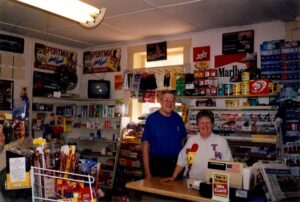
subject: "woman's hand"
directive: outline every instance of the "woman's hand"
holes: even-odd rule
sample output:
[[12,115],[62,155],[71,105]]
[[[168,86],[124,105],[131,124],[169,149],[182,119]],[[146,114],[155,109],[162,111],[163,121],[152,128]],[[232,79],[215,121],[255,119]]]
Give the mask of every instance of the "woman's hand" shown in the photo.
[[159,181],[161,182],[171,182],[175,180],[175,178],[173,177],[166,177],[168,178],[164,178]]
[[152,177],[151,173],[145,173],[145,179],[150,179]]

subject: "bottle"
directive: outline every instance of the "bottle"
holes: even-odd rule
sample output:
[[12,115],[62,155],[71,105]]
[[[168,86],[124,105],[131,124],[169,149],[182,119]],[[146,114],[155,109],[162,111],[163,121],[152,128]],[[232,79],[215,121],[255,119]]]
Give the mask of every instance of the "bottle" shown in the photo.
[[125,106],[123,101],[121,100],[117,100],[115,103],[114,112],[114,116],[116,117],[120,117],[124,116],[125,112]]

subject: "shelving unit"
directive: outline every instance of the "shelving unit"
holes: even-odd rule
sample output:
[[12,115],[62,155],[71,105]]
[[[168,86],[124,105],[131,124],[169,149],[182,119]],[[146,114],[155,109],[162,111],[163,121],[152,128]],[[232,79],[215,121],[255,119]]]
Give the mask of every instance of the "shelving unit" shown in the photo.
[[[275,160],[277,156],[277,152],[279,132],[278,125],[275,121],[275,116],[278,108],[274,106],[242,106],[230,107],[219,104],[230,98],[260,97],[261,98],[267,97],[270,95],[261,95],[259,96],[213,96],[217,101],[217,106],[198,106],[200,107],[192,106],[189,107],[188,126],[189,135],[193,135],[199,132],[196,123],[196,115],[200,109],[207,109],[213,111],[215,118],[215,122],[213,130],[214,133],[224,136],[227,140],[233,154],[234,160],[246,162],[249,166],[258,160]],[[192,96],[187,99],[203,98],[202,96]]]
[[[40,113],[45,114],[45,117],[50,116],[56,116],[52,118],[44,118],[44,123],[49,124],[55,127],[58,123],[64,128],[63,132],[66,143],[71,144],[76,144],[79,157],[93,160],[101,163],[101,170],[99,183],[99,187],[105,189],[112,190],[114,184],[120,148],[121,130],[126,126],[129,121],[129,117],[119,116],[122,114],[116,114],[114,110],[114,105],[117,100],[113,99],[83,99],[61,98],[54,98],[34,97],[33,103],[43,106],[53,105],[53,107],[48,107],[52,110],[32,110],[33,118]],[[32,130],[44,131],[44,128],[38,130],[33,123]]]
[[115,189],[118,194],[125,194],[126,190],[125,185],[128,182],[143,179],[144,175],[144,172],[142,158],[142,152],[141,137],[143,130],[143,126],[138,124],[137,125],[133,125],[129,124],[127,128],[123,130],[121,146],[119,157],[118,166],[118,172],[117,176]]

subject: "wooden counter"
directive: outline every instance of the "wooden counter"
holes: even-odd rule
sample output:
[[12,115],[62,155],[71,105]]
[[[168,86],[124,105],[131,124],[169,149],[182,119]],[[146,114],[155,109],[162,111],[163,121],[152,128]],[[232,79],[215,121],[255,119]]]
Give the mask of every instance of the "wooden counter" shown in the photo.
[[161,178],[155,177],[154,177],[150,179],[145,179],[127,183],[126,188],[136,191],[144,192],[158,195],[181,199],[192,201],[211,201],[211,199],[205,198],[200,196],[198,190],[192,189],[187,188],[187,184],[186,181],[180,180],[176,180],[172,182],[160,182]]

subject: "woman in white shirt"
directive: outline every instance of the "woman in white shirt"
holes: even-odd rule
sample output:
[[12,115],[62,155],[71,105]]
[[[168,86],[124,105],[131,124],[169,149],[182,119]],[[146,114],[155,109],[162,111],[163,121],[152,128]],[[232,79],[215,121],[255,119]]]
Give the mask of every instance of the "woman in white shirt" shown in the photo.
[[226,140],[224,137],[214,134],[212,131],[214,123],[214,116],[212,112],[208,110],[200,110],[197,115],[197,125],[199,129],[199,134],[190,137],[187,141],[184,147],[180,152],[178,156],[177,164],[172,176],[168,178],[163,179],[163,181],[174,181],[177,177],[180,172],[185,168],[184,177],[185,179],[189,178],[201,180],[205,180],[205,173],[209,159],[213,158],[216,159],[232,161],[232,155],[230,149]]

